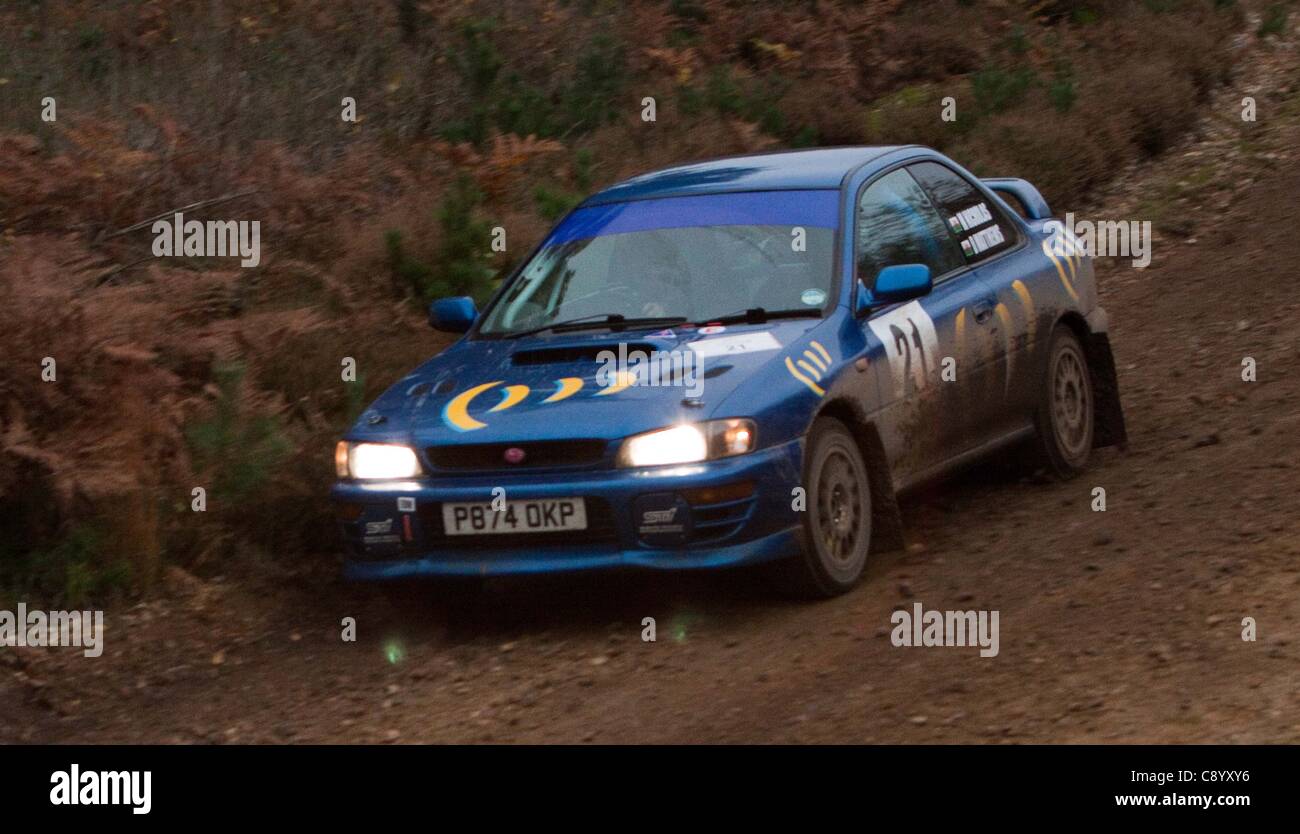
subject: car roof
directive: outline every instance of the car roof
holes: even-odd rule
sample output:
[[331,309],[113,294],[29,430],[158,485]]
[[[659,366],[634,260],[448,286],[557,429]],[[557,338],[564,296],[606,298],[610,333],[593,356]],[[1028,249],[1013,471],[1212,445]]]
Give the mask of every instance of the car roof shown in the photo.
[[864,164],[906,146],[858,146],[773,152],[721,158],[680,165],[640,175],[617,183],[588,198],[581,204],[586,206],[640,199],[717,193],[774,190],[839,188],[846,175]]

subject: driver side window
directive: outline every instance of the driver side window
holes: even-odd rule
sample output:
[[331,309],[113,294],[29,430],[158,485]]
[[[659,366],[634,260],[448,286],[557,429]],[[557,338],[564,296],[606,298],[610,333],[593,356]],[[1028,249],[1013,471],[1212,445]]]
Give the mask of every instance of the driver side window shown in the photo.
[[855,242],[857,277],[868,288],[873,287],[878,273],[886,266],[915,263],[926,264],[936,278],[962,266],[961,254],[932,203],[913,177],[904,169],[898,169],[878,179],[862,192],[856,209],[855,224]]

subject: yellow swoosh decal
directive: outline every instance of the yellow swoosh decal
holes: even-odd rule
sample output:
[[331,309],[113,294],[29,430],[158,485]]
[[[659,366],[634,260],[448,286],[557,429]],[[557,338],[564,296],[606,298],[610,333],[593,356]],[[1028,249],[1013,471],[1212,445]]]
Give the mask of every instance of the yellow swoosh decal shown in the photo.
[[483,428],[486,424],[472,418],[468,415],[468,408],[472,400],[481,393],[501,383],[498,381],[493,381],[476,386],[463,392],[448,402],[443,411],[443,417],[445,422],[454,429],[461,431],[469,431]]
[[573,377],[568,378],[563,378],[556,381],[557,390],[541,402],[545,403],[556,402],[565,399],[574,394],[582,388],[584,383],[581,378]]
[[1004,332],[1006,372],[1005,386],[1008,391],[1012,374],[1013,361],[1012,328],[1012,322],[1009,310],[1005,304],[1000,302],[995,306],[995,311],[1002,325]]
[[785,363],[788,370],[794,378],[806,385],[820,397],[824,395],[825,391],[814,382],[799,371],[789,357],[786,357]]
[[959,312],[955,321],[955,339],[958,353],[964,356],[966,317],[966,308],[963,307]]
[[530,391],[529,387],[525,385],[512,385],[503,389],[503,397],[500,403],[491,409],[490,412],[496,412],[503,411],[515,405],[527,396]]
[[630,372],[622,371],[617,374],[616,381],[611,385],[596,394],[596,396],[604,396],[614,394],[622,391],[631,386],[636,380],[636,376]]
[[1024,307],[1027,318],[1026,326],[1028,333],[1030,342],[1033,343],[1034,329],[1036,324],[1034,308],[1032,297],[1027,287],[1022,281],[1017,279],[1012,284],[1012,289],[1015,291]]
[[820,353],[828,367],[831,362],[831,356],[823,346],[818,341],[811,341],[810,344],[814,349]]
[[805,350],[803,355],[817,368],[819,372],[823,372],[827,370],[829,366],[819,355],[810,350]]
[[820,371],[811,364],[803,359],[796,360],[796,364],[816,380],[820,381],[822,375]]
[[1078,302],[1079,298],[1069,279],[1066,276],[1065,271],[1057,258],[1051,250],[1051,246],[1049,241],[1045,240],[1042,245],[1043,251],[1052,262],[1056,268],[1062,284],[1073,299]]

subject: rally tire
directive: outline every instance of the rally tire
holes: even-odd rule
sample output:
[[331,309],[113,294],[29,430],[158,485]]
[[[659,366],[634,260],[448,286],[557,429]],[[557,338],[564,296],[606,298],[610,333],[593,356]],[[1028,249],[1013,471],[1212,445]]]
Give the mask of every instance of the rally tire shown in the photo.
[[1085,469],[1092,449],[1095,429],[1095,402],[1086,352],[1073,331],[1065,324],[1058,324],[1052,333],[1036,414],[1036,448],[1039,461],[1050,473],[1063,480],[1074,478]]
[[833,418],[823,417],[816,420],[808,434],[805,448],[803,479],[806,503],[800,530],[801,553],[785,562],[787,588],[803,598],[828,598],[845,593],[857,584],[865,570],[870,549],[873,524],[870,474],[858,444],[843,423]]

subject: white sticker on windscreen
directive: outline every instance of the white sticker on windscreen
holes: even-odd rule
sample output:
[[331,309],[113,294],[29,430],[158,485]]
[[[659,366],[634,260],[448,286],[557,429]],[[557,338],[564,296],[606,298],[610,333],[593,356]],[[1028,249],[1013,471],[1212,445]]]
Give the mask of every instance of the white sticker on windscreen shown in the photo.
[[811,288],[803,291],[800,298],[803,304],[809,306],[821,306],[825,301],[827,297],[826,292],[818,288]]
[[718,338],[693,341],[687,346],[701,358],[775,350],[779,350],[782,344],[768,331],[760,331]]

